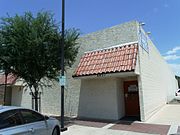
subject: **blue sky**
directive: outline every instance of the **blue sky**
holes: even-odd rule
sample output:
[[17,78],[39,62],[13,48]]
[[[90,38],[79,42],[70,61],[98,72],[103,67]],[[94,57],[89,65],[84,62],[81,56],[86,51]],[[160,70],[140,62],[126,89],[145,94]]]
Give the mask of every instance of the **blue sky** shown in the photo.
[[[180,14],[180,0],[66,0],[66,28],[72,28],[72,27],[80,29],[81,33],[85,34],[106,28],[115,25],[123,23],[128,21],[135,20],[142,21],[146,23],[144,27],[146,31],[150,31],[152,33],[150,37],[153,41],[161,53],[177,74],[180,75]],[[52,11],[55,15],[55,17],[59,23],[61,19],[61,0],[0,0],[0,17],[6,16],[6,12],[13,16],[15,13],[20,14],[24,13],[26,11],[31,11],[35,13],[41,10],[48,11]]]

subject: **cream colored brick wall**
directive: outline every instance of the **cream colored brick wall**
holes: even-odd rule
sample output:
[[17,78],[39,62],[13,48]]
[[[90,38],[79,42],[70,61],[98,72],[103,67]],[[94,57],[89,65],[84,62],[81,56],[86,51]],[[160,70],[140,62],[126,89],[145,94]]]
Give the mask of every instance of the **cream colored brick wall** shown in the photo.
[[149,54],[141,47],[139,48],[140,62],[140,74],[141,79],[139,79],[140,86],[140,94],[142,101],[141,105],[142,111],[141,118],[144,122],[146,120],[154,114],[158,110],[169,101],[173,99],[174,97],[174,93],[176,89],[177,85],[176,83],[175,76],[172,71],[169,67],[168,65],[160,54],[156,47],[154,45],[148,37]]

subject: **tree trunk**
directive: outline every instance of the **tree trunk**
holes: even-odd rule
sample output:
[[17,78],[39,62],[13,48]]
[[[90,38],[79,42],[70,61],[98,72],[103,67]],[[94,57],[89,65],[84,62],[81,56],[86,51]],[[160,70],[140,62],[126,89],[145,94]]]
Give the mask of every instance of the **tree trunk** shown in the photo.
[[35,91],[34,94],[35,106],[35,110],[38,111],[39,111],[38,104],[38,92],[37,87],[34,87]]
[[7,80],[8,74],[9,73],[5,72],[5,80],[4,93],[4,101],[3,105],[6,105],[6,97],[7,85]]

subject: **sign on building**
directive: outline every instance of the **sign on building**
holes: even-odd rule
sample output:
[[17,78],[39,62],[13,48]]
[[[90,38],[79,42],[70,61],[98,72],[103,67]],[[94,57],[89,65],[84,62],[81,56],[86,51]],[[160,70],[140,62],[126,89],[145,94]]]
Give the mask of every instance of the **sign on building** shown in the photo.
[[139,42],[143,49],[147,51],[149,54],[149,49],[148,45],[147,36],[141,29],[140,27],[139,34]]

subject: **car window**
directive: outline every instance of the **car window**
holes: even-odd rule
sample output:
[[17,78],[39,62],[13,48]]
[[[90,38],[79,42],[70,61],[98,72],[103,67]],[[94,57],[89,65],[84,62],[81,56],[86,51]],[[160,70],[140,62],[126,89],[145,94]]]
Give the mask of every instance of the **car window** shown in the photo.
[[0,129],[2,129],[12,127],[17,126],[22,124],[22,121],[19,113],[18,110],[12,110],[10,111],[4,112],[0,114]]
[[22,117],[25,123],[31,123],[40,121],[44,120],[44,116],[36,112],[29,110],[21,110]]
[[177,91],[180,92],[180,90]]

